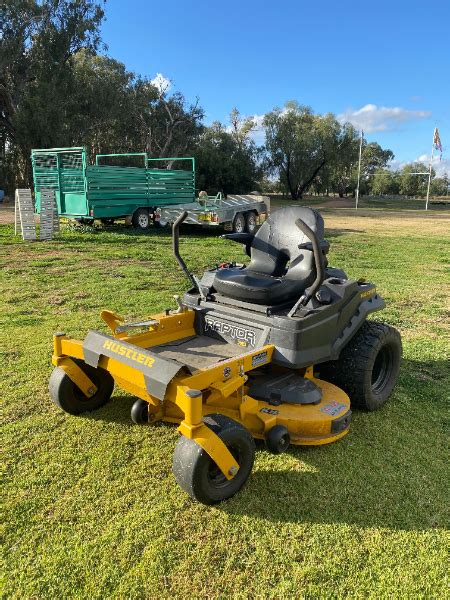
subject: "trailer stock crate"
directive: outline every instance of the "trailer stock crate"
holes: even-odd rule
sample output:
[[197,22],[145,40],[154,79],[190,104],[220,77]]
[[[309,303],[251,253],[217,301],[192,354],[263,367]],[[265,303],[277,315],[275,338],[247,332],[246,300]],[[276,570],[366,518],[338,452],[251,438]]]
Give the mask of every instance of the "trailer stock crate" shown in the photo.
[[[68,218],[83,219],[112,219],[133,216],[141,209],[141,216],[147,214],[151,218],[156,208],[169,205],[176,205],[193,202],[195,195],[195,158],[149,158],[146,153],[100,154],[96,155],[94,165],[87,165],[86,149],[82,147],[67,148],[34,149],[31,155],[35,193],[36,209],[40,213],[41,189],[54,189],[59,214]],[[124,166],[127,161],[131,163],[139,161],[142,166]]]

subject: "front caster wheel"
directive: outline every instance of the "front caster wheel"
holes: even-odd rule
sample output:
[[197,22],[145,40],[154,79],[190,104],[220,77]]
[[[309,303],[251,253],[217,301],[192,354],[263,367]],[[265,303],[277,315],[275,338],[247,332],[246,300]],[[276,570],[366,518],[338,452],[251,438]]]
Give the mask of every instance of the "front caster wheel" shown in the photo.
[[141,399],[137,399],[134,403],[131,409],[131,417],[132,421],[136,424],[148,424],[148,415],[149,417],[148,408],[148,403]]
[[290,436],[287,428],[281,425],[276,425],[271,428],[267,434],[265,439],[267,448],[271,453],[276,454],[280,454],[284,452],[289,448],[290,442]]
[[60,408],[66,412],[73,415],[77,415],[84,412],[92,411],[104,405],[111,397],[114,387],[114,381],[110,373],[101,368],[95,368],[88,365],[79,359],[73,359],[92,381],[98,389],[94,395],[88,398],[84,394],[70,378],[62,368],[56,367],[53,371],[49,383],[49,389],[50,395],[54,403]]
[[212,414],[204,418],[204,423],[217,434],[227,447],[240,466],[239,470],[233,479],[227,480],[208,453],[194,441],[183,436],[179,440],[175,449],[173,461],[173,472],[176,480],[180,487],[194,499],[206,505],[216,504],[231,497],[241,489],[249,477],[253,466],[255,451],[253,438],[247,429],[232,419],[220,414]]

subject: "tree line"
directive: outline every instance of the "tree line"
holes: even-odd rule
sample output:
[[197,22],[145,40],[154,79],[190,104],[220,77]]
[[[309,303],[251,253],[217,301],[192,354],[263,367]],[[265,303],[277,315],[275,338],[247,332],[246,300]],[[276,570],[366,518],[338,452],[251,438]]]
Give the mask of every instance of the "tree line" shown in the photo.
[[[124,64],[105,54],[106,49],[101,39],[100,28],[104,15],[103,5],[95,0],[4,0],[0,55],[0,187],[11,193],[15,187],[32,185],[30,158],[31,148],[86,146],[91,161],[96,153],[129,152],[147,152],[153,157],[196,156],[197,186],[210,192],[247,193],[253,190],[280,191],[289,194],[293,200],[300,200],[306,192],[350,194],[355,190],[360,135],[350,123],[340,124],[333,114],[320,115],[293,101],[266,114],[262,123],[266,144],[256,145],[253,133],[256,127],[255,119],[242,117],[236,108],[231,111],[228,123],[215,122],[207,127],[199,99],[189,102],[182,93],[162,88],[147,78],[128,70]],[[395,155],[376,143],[363,142],[361,192],[417,194],[421,183],[415,175],[407,179],[406,170],[396,175],[386,167]],[[420,167],[412,164],[411,171]]]

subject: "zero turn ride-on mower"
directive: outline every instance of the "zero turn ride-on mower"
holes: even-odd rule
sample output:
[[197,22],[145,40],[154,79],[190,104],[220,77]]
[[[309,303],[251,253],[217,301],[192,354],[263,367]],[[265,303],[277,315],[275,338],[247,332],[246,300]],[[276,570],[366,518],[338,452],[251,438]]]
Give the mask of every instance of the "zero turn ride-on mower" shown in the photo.
[[381,407],[390,396],[398,375],[402,350],[399,332],[385,324],[366,320],[367,315],[386,306],[372,282],[349,280],[343,270],[327,267],[328,242],[324,238],[324,221],[319,213],[309,208],[293,206],[274,212],[255,234],[234,232],[223,237],[243,244],[250,259],[248,266],[229,263],[205,272],[201,280],[189,272],[179,253],[179,228],[188,213],[181,214],[173,226],[173,252],[192,285],[175,309],[137,323],[123,323],[123,318],[107,310],[100,315],[111,330],[112,336],[90,330],[84,342],[74,340],[62,333],[55,334],[52,363],[56,366],[50,378],[49,391],[56,405],[72,415],[96,409],[108,401],[115,385],[138,397],[130,412],[134,423],[153,423],[160,420],[178,424],[181,435],[174,452],[173,471],[178,484],[193,498],[208,505],[230,498],[243,486],[252,471],[255,449],[254,438],[264,440],[269,451],[279,454],[291,445],[320,445],[335,441],[348,434],[352,406],[372,411]]

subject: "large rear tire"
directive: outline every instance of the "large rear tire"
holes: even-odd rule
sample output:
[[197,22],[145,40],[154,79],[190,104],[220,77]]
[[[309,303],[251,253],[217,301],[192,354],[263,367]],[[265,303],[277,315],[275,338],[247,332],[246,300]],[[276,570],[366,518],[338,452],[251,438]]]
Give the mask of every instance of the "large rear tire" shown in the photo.
[[114,381],[110,373],[101,368],[95,368],[88,365],[81,360],[77,359],[73,359],[97,387],[97,392],[92,396],[88,398],[83,393],[70,378],[62,368],[56,367],[52,373],[49,382],[49,389],[50,395],[53,401],[59,408],[72,415],[77,415],[81,413],[95,410],[107,403],[111,396],[114,388]]
[[221,414],[211,414],[204,418],[204,423],[218,435],[230,451],[240,466],[239,470],[232,480],[227,480],[216,464],[205,450],[198,445],[195,441],[182,436],[176,446],[173,459],[173,472],[176,480],[180,487],[194,499],[206,505],[216,504],[231,497],[241,489],[247,480],[253,467],[255,451],[255,444],[249,431],[239,423]]
[[321,379],[331,382],[341,388],[349,395],[352,406],[370,411],[378,410],[387,402],[397,381],[401,361],[402,347],[400,334],[396,329],[386,324],[372,321],[366,321],[357,333],[342,351],[338,360],[317,365],[316,369]]

